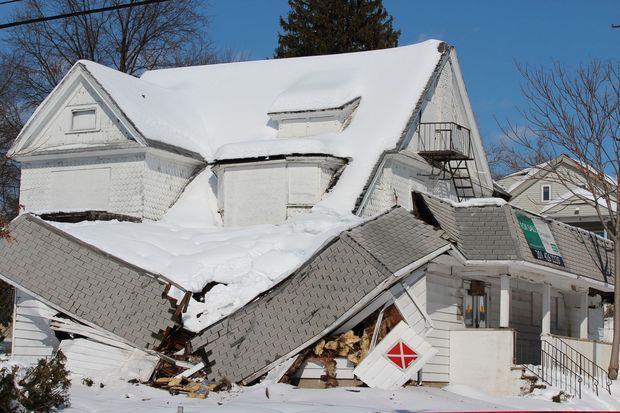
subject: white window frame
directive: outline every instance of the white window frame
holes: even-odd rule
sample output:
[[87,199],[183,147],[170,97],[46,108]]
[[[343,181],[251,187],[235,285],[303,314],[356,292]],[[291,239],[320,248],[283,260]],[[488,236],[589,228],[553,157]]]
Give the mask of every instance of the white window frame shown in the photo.
[[[541,187],[541,202],[546,203],[551,201],[552,200],[551,191],[551,185],[549,184],[542,184]],[[545,188],[548,188],[549,199],[546,199],[545,201],[544,196]]]
[[[69,108],[68,112],[67,127],[67,134],[75,134],[91,132],[95,132],[100,130],[100,120],[99,111],[96,106],[89,105],[87,106],[82,106]],[[89,111],[94,111],[95,120],[95,124],[94,128],[84,129],[74,129],[73,126],[74,114],[80,112],[86,112]]]

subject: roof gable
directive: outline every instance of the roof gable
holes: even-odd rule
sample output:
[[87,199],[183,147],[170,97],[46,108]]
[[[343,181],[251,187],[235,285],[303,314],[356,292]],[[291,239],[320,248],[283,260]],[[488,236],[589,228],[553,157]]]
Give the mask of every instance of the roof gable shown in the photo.
[[[141,136],[129,127],[127,121],[121,121],[122,113],[88,73],[79,65],[75,65],[32,115],[17,137],[8,153],[9,156],[25,156],[45,152],[102,147],[112,145],[147,146]],[[76,132],[71,131],[72,115],[73,111],[95,110],[96,125],[95,130]],[[119,133],[110,133],[111,128],[115,129]]]

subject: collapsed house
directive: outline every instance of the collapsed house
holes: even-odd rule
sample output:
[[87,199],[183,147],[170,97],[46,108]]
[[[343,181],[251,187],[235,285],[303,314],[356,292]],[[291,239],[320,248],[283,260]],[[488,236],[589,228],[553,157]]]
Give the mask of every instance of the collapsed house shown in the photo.
[[[429,41],[415,45],[381,51],[149,71],[137,79],[85,60],[77,63],[28,121],[10,152],[23,165],[20,200],[25,211],[9,225],[10,238],[0,243],[0,278],[17,288],[11,357],[28,364],[61,348],[67,356],[69,369],[77,375],[107,374],[147,380],[160,372],[250,384],[274,370],[284,380],[310,385],[364,384],[389,389],[409,382],[472,383],[494,393],[518,393],[525,365],[542,365],[550,350],[566,346],[588,357],[589,387],[609,389],[598,372],[610,350],[596,339],[602,320],[601,298],[613,289],[613,245],[595,235],[507,205],[491,178],[454,49],[443,42]],[[555,385],[543,370],[529,367],[540,380]]]

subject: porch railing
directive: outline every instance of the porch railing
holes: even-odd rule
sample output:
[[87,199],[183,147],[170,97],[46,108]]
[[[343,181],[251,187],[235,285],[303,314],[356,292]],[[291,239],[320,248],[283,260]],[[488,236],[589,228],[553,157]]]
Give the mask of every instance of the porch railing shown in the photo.
[[610,394],[612,381],[609,379],[607,371],[573,347],[559,337],[552,335],[543,335],[542,341],[551,343],[556,348],[560,350],[574,365],[577,371],[582,376],[585,385],[593,390],[598,395],[599,386]]
[[578,365],[565,353],[548,341],[541,341],[540,356],[540,364],[537,365],[527,364],[522,365],[544,382],[551,386],[558,388],[573,396],[582,397],[582,385],[584,380],[579,371]]

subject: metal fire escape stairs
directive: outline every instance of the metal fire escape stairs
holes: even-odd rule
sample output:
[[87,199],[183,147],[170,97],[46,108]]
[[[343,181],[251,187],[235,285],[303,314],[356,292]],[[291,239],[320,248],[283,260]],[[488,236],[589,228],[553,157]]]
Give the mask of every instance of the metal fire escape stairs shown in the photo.
[[419,154],[434,168],[439,170],[439,179],[451,181],[459,202],[477,197],[472,178],[470,161],[474,161],[470,133],[468,128],[453,122],[434,122],[432,123],[421,123],[417,126],[420,145]]

